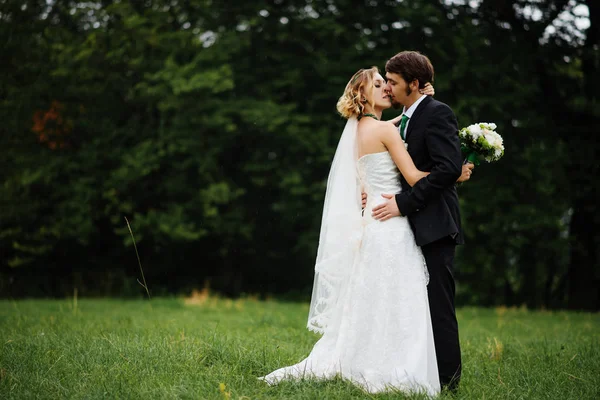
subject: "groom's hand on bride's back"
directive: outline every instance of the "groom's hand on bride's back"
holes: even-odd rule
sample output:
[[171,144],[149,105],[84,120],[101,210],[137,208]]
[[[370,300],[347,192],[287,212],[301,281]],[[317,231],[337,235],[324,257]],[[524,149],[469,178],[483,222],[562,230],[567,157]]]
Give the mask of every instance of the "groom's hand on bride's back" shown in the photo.
[[362,209],[364,210],[366,208],[367,198],[367,194],[363,192],[362,195]]
[[396,202],[395,195],[391,194],[381,194],[386,200],[385,202],[373,208],[372,215],[373,218],[380,221],[384,221],[397,216],[401,215]]

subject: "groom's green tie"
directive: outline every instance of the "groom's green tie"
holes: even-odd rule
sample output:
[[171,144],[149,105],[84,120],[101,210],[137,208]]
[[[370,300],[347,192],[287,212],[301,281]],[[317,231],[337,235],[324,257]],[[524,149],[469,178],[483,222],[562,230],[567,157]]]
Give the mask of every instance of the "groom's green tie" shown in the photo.
[[404,141],[405,139],[405,131],[407,123],[409,119],[409,117],[404,114],[403,114],[401,118],[400,131],[401,136]]

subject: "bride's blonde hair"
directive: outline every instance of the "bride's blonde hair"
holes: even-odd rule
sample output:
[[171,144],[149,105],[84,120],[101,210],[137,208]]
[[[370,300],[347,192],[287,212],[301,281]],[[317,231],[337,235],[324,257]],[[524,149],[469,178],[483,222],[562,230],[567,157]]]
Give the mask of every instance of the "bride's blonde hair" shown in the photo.
[[373,93],[374,89],[373,81],[375,76],[380,71],[375,66],[368,69],[362,69],[354,74],[346,86],[343,94],[339,99],[337,103],[337,110],[344,118],[348,119],[352,117],[357,117],[363,114],[365,106],[369,100],[371,107],[374,107]]

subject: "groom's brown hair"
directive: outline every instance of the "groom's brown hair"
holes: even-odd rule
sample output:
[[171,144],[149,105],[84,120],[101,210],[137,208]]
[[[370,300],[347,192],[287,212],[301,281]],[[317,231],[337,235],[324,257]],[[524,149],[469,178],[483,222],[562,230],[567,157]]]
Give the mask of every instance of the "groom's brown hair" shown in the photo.
[[385,67],[386,72],[399,74],[407,83],[410,83],[416,79],[419,81],[419,88],[423,89],[426,83],[433,83],[434,77],[434,68],[427,56],[415,51],[402,51],[388,60]]

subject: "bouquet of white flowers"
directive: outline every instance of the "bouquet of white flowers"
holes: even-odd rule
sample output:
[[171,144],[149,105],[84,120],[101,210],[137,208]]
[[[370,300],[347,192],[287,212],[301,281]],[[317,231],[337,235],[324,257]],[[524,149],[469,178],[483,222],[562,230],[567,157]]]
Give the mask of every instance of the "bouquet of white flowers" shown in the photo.
[[483,159],[488,162],[498,161],[504,154],[503,138],[495,130],[497,125],[493,123],[477,123],[461,129],[459,132],[459,136],[461,143],[461,150],[465,158],[465,163],[471,162],[479,166],[479,160]]

